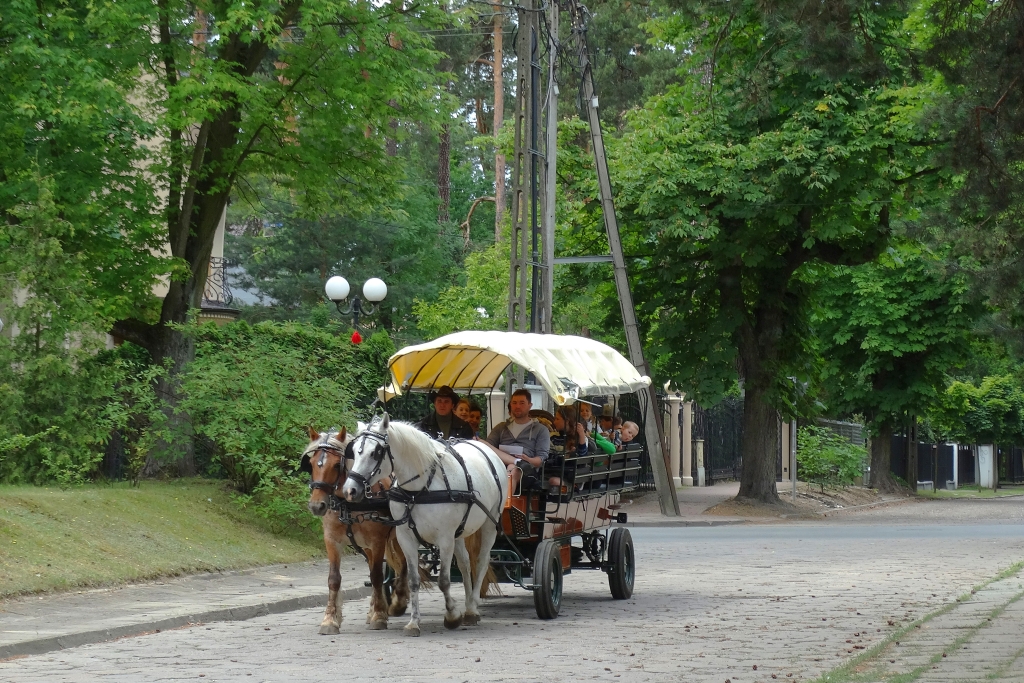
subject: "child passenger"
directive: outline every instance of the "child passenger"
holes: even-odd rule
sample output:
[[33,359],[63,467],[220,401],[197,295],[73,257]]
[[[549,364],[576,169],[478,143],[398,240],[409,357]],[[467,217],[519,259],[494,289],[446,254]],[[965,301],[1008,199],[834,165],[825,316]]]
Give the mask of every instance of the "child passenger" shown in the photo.
[[593,419],[591,404],[581,401],[578,406],[579,414],[578,422],[583,426],[585,432],[592,433],[596,427],[596,425]]
[[637,436],[639,432],[639,428],[637,424],[631,421],[627,421],[623,423],[621,433],[621,440],[623,444],[632,442]]
[[[552,446],[563,446],[563,457],[576,457],[588,455],[588,435],[581,422],[577,422],[576,411],[572,406],[561,406],[555,412],[553,425],[558,435],[552,439]],[[557,476],[550,476],[548,482],[549,486],[561,486],[561,478]],[[561,464],[560,463],[551,462],[548,466]]]

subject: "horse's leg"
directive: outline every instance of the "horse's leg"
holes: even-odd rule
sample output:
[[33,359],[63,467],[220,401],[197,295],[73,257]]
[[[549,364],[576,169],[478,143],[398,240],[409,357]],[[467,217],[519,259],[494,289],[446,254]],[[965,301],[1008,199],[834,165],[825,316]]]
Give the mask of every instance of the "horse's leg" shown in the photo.
[[407,609],[409,598],[408,565],[393,531],[389,531],[386,546],[386,561],[394,571],[396,575],[393,581],[391,603],[388,607],[388,615],[393,616],[402,616]]
[[374,630],[382,630],[387,629],[388,623],[387,605],[384,595],[383,586],[384,572],[383,568],[384,558],[384,545],[376,528],[371,533],[373,538],[367,539],[365,549],[370,567],[370,577],[372,589],[372,594],[370,602],[369,629]]
[[325,529],[325,542],[329,563],[329,574],[328,579],[329,595],[326,608],[319,631],[321,635],[339,634],[342,621],[342,594],[340,590],[341,579],[340,570],[340,546],[329,535]]
[[411,597],[411,618],[409,622],[404,628],[405,633],[412,636],[420,636],[420,631],[419,623],[420,619],[419,598],[420,578],[418,570],[419,555],[418,551],[419,543],[413,531],[406,524],[396,528],[396,537],[405,556]]
[[455,558],[462,576],[466,595],[465,600],[465,608],[462,619],[463,625],[473,625],[479,623],[479,618],[473,598],[472,593],[475,583],[474,569],[472,565],[470,554],[467,549],[467,542],[462,538],[456,538],[454,544]]
[[444,619],[444,626],[449,629],[456,629],[462,624],[462,614],[456,611],[456,601],[451,597],[450,585],[451,581],[450,574],[455,542],[454,538],[438,539],[437,545],[440,562],[438,583],[444,597],[446,613]]
[[467,614],[472,610],[472,615],[477,620],[472,623],[478,623],[480,619],[479,608],[480,597],[484,582],[490,568],[490,552],[497,535],[497,530],[489,521],[485,521],[482,527],[478,530],[479,538],[479,545],[476,560],[476,571],[472,593],[472,609],[469,600],[469,596],[467,592]]

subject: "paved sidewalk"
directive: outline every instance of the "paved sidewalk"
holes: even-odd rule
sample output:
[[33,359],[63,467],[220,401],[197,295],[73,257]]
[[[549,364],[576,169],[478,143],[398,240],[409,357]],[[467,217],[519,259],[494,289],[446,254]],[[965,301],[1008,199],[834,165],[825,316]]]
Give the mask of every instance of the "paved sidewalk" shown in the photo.
[[661,514],[657,493],[652,491],[624,495],[622,511],[627,512],[629,522],[626,526],[637,527],[660,527],[723,526],[746,523],[751,520],[741,517],[717,516],[712,517],[702,514],[705,510],[736,496],[739,489],[739,482],[724,482],[713,486],[703,487],[684,487],[677,490],[680,512],[680,517],[666,517]]
[[1024,571],[1017,569],[934,612],[894,634],[879,647],[872,649],[863,660],[850,663],[842,669],[860,674],[859,680],[882,683],[893,680],[932,683],[991,680],[1024,683]]
[[[264,567],[250,570],[201,574],[127,586],[21,598],[0,602],[0,660],[15,656],[42,653],[139,634],[173,629],[192,624],[219,621],[234,621],[307,608],[322,607],[326,604],[328,565],[326,559],[312,562]],[[357,555],[342,559],[342,586],[346,600],[366,597],[370,594],[364,583],[368,576],[364,560]],[[366,606],[361,604],[348,610],[348,618]]]

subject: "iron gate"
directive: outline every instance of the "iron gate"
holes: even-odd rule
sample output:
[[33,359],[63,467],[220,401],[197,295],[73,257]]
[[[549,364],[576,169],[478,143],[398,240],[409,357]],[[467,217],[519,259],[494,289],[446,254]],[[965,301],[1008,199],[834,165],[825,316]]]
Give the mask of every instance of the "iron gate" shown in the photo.
[[[707,409],[694,405],[692,429],[693,440],[701,439],[703,443],[706,484],[710,485],[716,481],[739,480],[742,472],[742,440],[743,400],[740,396],[726,399],[714,406]],[[693,472],[696,473],[696,448],[693,448]]]

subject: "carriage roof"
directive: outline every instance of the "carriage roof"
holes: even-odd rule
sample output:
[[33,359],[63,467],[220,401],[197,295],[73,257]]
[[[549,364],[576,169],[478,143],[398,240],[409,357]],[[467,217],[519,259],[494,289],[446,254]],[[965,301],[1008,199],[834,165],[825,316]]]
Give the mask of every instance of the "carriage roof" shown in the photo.
[[648,386],[651,380],[637,371],[629,361],[611,347],[592,339],[577,336],[491,331],[467,331],[450,334],[426,343],[407,347],[394,354],[388,361],[391,382],[387,393],[401,394],[406,391],[424,391],[447,385],[459,391],[493,389],[511,363],[530,371],[558,405],[572,404],[580,396],[599,394],[621,394],[634,392]]

